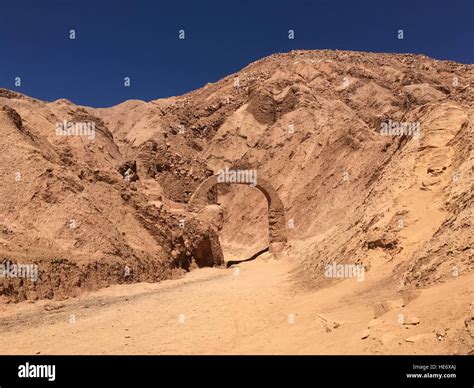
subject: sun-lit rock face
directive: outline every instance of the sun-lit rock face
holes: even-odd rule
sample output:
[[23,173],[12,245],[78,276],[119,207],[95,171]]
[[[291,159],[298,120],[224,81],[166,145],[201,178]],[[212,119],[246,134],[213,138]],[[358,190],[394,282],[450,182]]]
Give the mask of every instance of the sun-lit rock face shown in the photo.
[[[472,198],[473,156],[473,66],[431,59],[425,56],[326,51],[298,51],[266,57],[221,80],[181,96],[147,102],[134,100],[108,108],[85,108],[63,99],[48,103],[0,88],[0,252],[2,260],[39,264],[41,284],[21,283],[18,279],[0,280],[0,294],[11,300],[65,297],[113,283],[162,280],[198,266],[223,264],[221,247],[249,257],[272,243],[284,243],[301,266],[300,278],[314,285],[326,285],[327,279],[322,275],[328,262],[363,264],[367,271],[381,271],[401,288],[418,287],[449,280],[473,268]],[[208,189],[205,204],[218,204],[223,213],[220,228],[193,217],[186,207],[202,183],[225,168],[254,169],[268,183],[262,191],[248,185],[219,185]]]

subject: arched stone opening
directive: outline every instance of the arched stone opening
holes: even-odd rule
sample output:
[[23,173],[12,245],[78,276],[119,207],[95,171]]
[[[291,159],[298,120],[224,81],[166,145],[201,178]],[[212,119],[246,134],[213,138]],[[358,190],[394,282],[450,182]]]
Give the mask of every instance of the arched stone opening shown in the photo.
[[[254,186],[248,183],[236,182],[230,184],[242,184],[254,187],[264,194],[268,204],[269,245],[270,252],[275,253],[282,251],[287,241],[287,233],[284,208],[283,204],[276,191],[268,181],[259,177],[257,182]],[[208,194],[211,189],[216,186],[230,183],[223,183],[218,181],[218,175],[212,175],[202,182],[191,197],[187,207],[187,211],[198,213],[208,205]]]

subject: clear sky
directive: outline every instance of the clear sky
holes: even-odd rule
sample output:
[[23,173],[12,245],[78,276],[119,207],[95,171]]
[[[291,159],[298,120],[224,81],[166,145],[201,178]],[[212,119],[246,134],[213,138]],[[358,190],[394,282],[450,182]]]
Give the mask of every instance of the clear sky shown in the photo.
[[[0,7],[0,86],[48,101],[64,97],[78,104],[103,107],[116,104],[128,99],[148,100],[182,94],[237,71],[251,62],[276,52],[287,52],[294,49],[340,49],[379,52],[399,52],[422,53],[437,59],[447,59],[474,64],[474,0],[294,0],[290,1],[270,0],[170,0],[166,1],[122,0],[56,0],[6,1]],[[130,77],[130,87],[124,87],[124,77]],[[404,40],[398,39],[397,32],[404,29]],[[15,77],[21,77],[21,86],[15,86]],[[288,39],[289,29],[294,30],[294,39]],[[75,39],[70,39],[70,30],[75,30]],[[179,30],[184,30],[184,39],[179,39]]]

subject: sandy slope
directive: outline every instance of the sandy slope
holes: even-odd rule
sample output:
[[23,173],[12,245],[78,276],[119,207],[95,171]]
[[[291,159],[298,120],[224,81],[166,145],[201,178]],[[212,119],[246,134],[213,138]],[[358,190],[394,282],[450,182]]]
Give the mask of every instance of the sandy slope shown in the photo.
[[[0,348],[2,354],[113,354],[371,354],[439,354],[466,353],[472,348],[467,329],[461,317],[466,316],[473,294],[471,285],[474,280],[474,274],[464,276],[445,284],[432,287],[405,307],[395,308],[373,322],[373,303],[383,296],[400,297],[381,290],[379,279],[370,278],[363,282],[349,279],[322,290],[310,292],[296,288],[291,275],[294,265],[291,259],[285,258],[276,261],[269,254],[230,269],[199,269],[188,274],[183,279],[166,281],[159,284],[140,284],[115,286],[63,302],[38,302],[34,304],[21,304],[0,313]],[[411,318],[415,313],[421,323],[415,325],[405,325],[398,323],[399,313]],[[370,323],[372,327],[368,339],[360,338]],[[75,315],[75,322],[71,323],[71,315]],[[414,342],[406,342],[412,336]]]
[[[469,353],[473,350],[472,277],[474,266],[474,146],[474,66],[415,55],[316,50],[275,54],[255,62],[233,74],[182,96],[151,101],[127,101],[114,107],[97,109],[79,106],[63,99],[48,103],[0,88],[0,261],[37,264],[40,282],[32,283],[19,278],[0,278],[0,352],[87,353],[399,353]],[[241,186],[222,187],[209,199],[222,223],[186,210],[186,204],[202,181],[224,168],[253,169],[274,188],[283,203],[288,227],[288,261],[265,262],[262,257],[242,265],[242,274],[234,280],[232,269],[201,269],[181,279],[149,284],[175,278],[197,267],[219,265],[232,254],[246,258],[268,245],[267,201],[257,189]],[[324,267],[331,263],[364,266],[366,280],[338,282],[324,276]],[[94,124],[96,138],[56,135],[56,125],[65,122]],[[421,136],[384,134],[379,130],[389,122],[417,124]],[[402,308],[400,294],[421,295]],[[125,171],[133,167],[136,181],[125,181]],[[408,325],[399,322],[401,318],[421,322]],[[178,324],[179,314],[184,314],[186,323]],[[71,313],[77,317],[76,323],[68,323]],[[295,323],[288,323],[289,315],[295,313]]]

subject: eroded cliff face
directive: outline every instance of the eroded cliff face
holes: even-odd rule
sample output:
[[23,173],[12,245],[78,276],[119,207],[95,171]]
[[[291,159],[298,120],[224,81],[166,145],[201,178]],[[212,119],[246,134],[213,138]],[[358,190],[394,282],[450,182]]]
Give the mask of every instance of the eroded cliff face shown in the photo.
[[[47,103],[5,89],[0,92],[1,163],[0,168],[0,252],[3,261],[38,264],[42,281],[34,284],[17,279],[2,279],[0,291],[7,299],[61,298],[114,283],[161,280],[202,265],[220,265],[223,260],[221,249],[246,257],[269,245],[267,201],[260,191],[244,185],[231,185],[208,192],[209,204],[220,204],[222,223],[218,228],[207,218],[187,212],[185,207],[195,190],[207,178],[225,168],[256,170],[258,177],[270,183],[283,203],[289,238],[288,251],[293,260],[300,261],[302,270],[296,277],[314,287],[328,284],[323,271],[329,263],[357,263],[372,271],[383,271],[394,287],[420,287],[444,281],[473,269],[472,203],[473,199],[473,66],[434,60],[424,56],[362,53],[323,50],[273,55],[251,64],[235,74],[183,96],[146,102],[130,100],[114,107],[97,109],[77,106],[65,99]],[[57,131],[58,123],[93,123],[94,135],[66,136]]]

